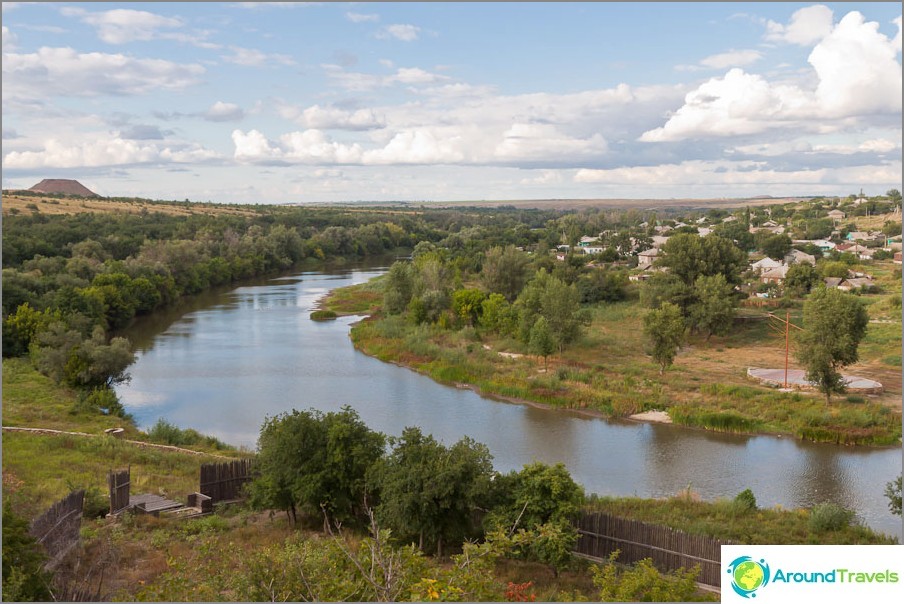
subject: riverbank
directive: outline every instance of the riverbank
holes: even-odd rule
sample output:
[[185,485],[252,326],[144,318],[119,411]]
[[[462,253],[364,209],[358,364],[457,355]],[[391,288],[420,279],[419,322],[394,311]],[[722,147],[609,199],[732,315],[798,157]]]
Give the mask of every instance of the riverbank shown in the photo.
[[[352,327],[350,336],[356,348],[370,356],[414,370],[444,384],[468,388],[489,398],[569,410],[605,418],[631,418],[643,421],[669,421],[677,425],[731,433],[780,435],[818,442],[865,446],[895,446],[901,443],[901,414],[884,397],[838,396],[828,406],[822,397],[799,392],[784,392],[752,383],[746,376],[747,367],[755,359],[764,364],[779,363],[781,354],[769,339],[768,327],[762,322],[743,322],[725,338],[714,337],[708,342],[691,340],[679,355],[673,367],[663,375],[643,350],[641,309],[635,300],[591,307],[592,323],[579,343],[547,362],[525,354],[520,342],[488,335],[469,327],[456,331],[428,325],[414,325],[397,316],[382,316],[378,303],[379,283],[371,283],[334,290],[319,305],[340,315],[370,314]],[[867,338],[863,366],[875,371],[875,361],[869,357],[878,346]]]

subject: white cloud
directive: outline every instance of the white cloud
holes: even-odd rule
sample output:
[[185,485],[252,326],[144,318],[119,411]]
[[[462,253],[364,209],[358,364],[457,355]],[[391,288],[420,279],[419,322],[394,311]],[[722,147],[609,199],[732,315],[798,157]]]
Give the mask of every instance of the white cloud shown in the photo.
[[2,48],[3,52],[9,52],[15,49],[17,43],[17,39],[16,35],[11,32],[5,24],[2,28]]
[[387,79],[387,83],[392,82],[397,82],[405,84],[418,84],[433,83],[444,80],[448,80],[448,77],[428,72],[419,68],[399,68],[394,75]]
[[563,182],[563,171],[559,170],[541,170],[539,175],[521,180],[521,184],[536,185],[545,185],[558,184]]
[[235,7],[246,9],[273,8],[292,8],[314,6],[318,6],[323,3],[317,2],[237,2],[230,4]]
[[403,41],[413,41],[418,39],[421,28],[410,24],[393,24],[387,26],[377,34],[377,38],[385,39],[394,38]]
[[819,82],[814,90],[790,83],[773,83],[759,75],[749,74],[738,68],[732,69],[721,78],[712,78],[687,95],[684,104],[668,120],[664,126],[645,132],[640,140],[648,142],[681,140],[691,138],[756,134],[771,128],[799,128],[822,131],[850,126],[859,119],[867,120],[878,115],[892,115],[901,111],[902,85],[901,64],[897,61],[893,42],[879,32],[877,23],[865,21],[862,15],[856,11],[848,14],[815,46],[808,59]]
[[244,116],[244,112],[241,107],[235,104],[218,101],[207,110],[203,117],[209,121],[217,122],[236,121],[241,120]]
[[901,64],[897,62],[894,43],[878,31],[878,23],[865,21],[863,15],[855,11],[846,15],[837,25],[812,51],[808,59],[819,77],[816,96],[822,114],[826,117],[843,117],[873,113],[900,113],[902,106],[902,77]]
[[898,27],[898,31],[893,41],[893,47],[898,53],[902,53],[902,17],[898,16],[892,21]]
[[348,20],[354,23],[371,22],[375,22],[379,21],[379,15],[375,14],[365,14],[349,12],[346,12],[345,15]]
[[325,72],[326,76],[345,89],[352,91],[364,91],[396,84],[411,84],[409,85],[436,83],[449,80],[449,77],[429,72],[420,68],[398,68],[394,74],[387,76],[357,72],[347,71],[338,65],[330,64],[321,65]]
[[161,16],[150,12],[127,9],[116,9],[103,12],[91,13],[79,8],[65,7],[60,10],[63,15],[76,17],[95,28],[100,39],[110,44],[122,44],[134,41],[146,41],[158,37],[158,29],[183,27],[184,23],[180,19]]
[[347,145],[331,141],[322,131],[312,129],[301,132],[294,132],[286,134],[280,137],[280,142],[285,151],[284,158],[307,163],[326,163],[351,164],[360,162],[363,153],[359,144]]
[[737,51],[730,51],[713,55],[705,58],[700,61],[701,65],[714,69],[721,69],[746,66],[755,62],[762,58],[762,53],[756,50],[739,50]]
[[321,130],[331,129],[352,130],[369,130],[385,127],[385,120],[381,118],[371,109],[362,109],[350,111],[332,107],[322,107],[318,105],[314,105],[301,111],[296,107],[284,107],[280,109],[280,114],[284,117],[292,120],[306,127]]
[[225,61],[242,66],[255,67],[264,66],[270,64],[279,64],[289,66],[294,65],[295,61],[290,56],[283,54],[270,54],[259,50],[235,46],[230,46],[229,50],[233,53],[222,57]]
[[44,98],[57,95],[65,96],[136,95],[163,90],[181,89],[196,84],[205,70],[201,65],[176,63],[157,59],[138,59],[121,54],[93,53],[79,53],[71,48],[56,48],[42,47],[37,52],[28,54],[6,53],[2,65],[4,98],[15,97]]
[[247,134],[237,129],[233,131],[231,136],[235,147],[234,156],[238,160],[272,159],[282,154],[279,150],[271,146],[269,142],[263,134],[257,130],[250,130]]
[[503,135],[503,139],[495,149],[494,156],[500,161],[517,161],[546,160],[551,157],[566,156],[572,158],[593,157],[607,152],[607,144],[601,135],[596,134],[584,140],[566,136],[553,125],[545,124],[514,123]]
[[5,169],[80,168],[141,164],[158,162],[193,163],[218,158],[217,154],[198,145],[175,148],[168,146],[162,148],[156,144],[148,144],[116,137],[95,136],[80,143],[70,144],[58,139],[47,140],[40,151],[10,152],[4,156],[3,165]]
[[766,39],[770,41],[784,42],[804,46],[812,45],[828,35],[833,26],[833,11],[824,5],[815,5],[800,9],[793,14],[787,26],[770,20],[767,24]]

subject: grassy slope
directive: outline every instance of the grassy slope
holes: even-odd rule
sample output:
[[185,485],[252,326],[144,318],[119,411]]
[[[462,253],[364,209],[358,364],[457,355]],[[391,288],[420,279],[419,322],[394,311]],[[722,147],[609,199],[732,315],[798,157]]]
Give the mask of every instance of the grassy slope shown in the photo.
[[[873,320],[891,322],[871,322],[861,348],[861,362],[844,371],[878,380],[887,387],[882,396],[835,398],[829,407],[816,393],[782,393],[749,380],[746,376],[747,367],[783,367],[784,343],[770,331],[766,321],[738,323],[726,337],[692,338],[679,354],[673,367],[662,376],[644,350],[642,323],[643,310],[635,299],[592,308],[593,321],[582,340],[549,361],[549,371],[544,373],[542,361],[528,356],[514,359],[501,356],[498,352],[525,353],[523,344],[465,330],[457,332],[407,324],[402,318],[377,316],[352,328],[352,338],[359,349],[382,360],[401,363],[446,383],[471,384],[487,394],[570,408],[592,410],[608,416],[624,416],[650,409],[669,409],[677,423],[729,431],[759,433],[778,433],[832,442],[881,445],[898,444],[901,435],[900,310],[889,300],[900,287],[886,263],[873,270],[886,294],[864,297]],[[336,300],[355,298],[355,289],[336,291]],[[764,310],[744,309],[744,315],[764,315]],[[326,308],[342,308],[328,299]]]
[[218,458],[174,451],[146,448],[104,435],[102,430],[112,427],[125,428],[124,439],[148,440],[129,420],[92,413],[71,413],[76,399],[74,391],[56,385],[33,369],[26,359],[3,359],[3,425],[90,433],[95,437],[3,432],[3,497],[11,499],[17,511],[29,518],[39,514],[74,488],[96,488],[106,494],[106,473],[111,469],[132,466],[132,493],[165,493],[178,501],[197,489],[200,463],[214,461]]

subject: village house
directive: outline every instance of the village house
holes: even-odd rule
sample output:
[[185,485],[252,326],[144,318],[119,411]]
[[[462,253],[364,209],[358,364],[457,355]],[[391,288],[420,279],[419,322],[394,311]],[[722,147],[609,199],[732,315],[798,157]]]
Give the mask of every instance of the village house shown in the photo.
[[581,247],[585,247],[589,246],[593,243],[597,243],[599,239],[598,237],[582,236],[578,244],[580,248]]
[[793,249],[784,257],[784,261],[786,264],[801,263],[806,263],[815,266],[816,260],[814,256],[798,250]]
[[834,209],[828,212],[827,216],[837,223],[839,221],[845,218],[846,214],[842,211],[837,209]]
[[659,235],[655,235],[651,237],[652,243],[653,248],[660,248],[668,241],[669,237]]
[[589,255],[600,254],[606,249],[600,246],[585,246],[581,248],[585,255]]
[[656,248],[651,249],[638,253],[638,267],[645,268],[651,266],[656,259],[659,254],[660,254],[660,250]]
[[762,274],[766,271],[781,267],[783,266],[783,262],[771,259],[773,258],[766,257],[750,265],[751,270],[758,274]]
[[786,265],[781,265],[781,266],[764,271],[760,276],[760,281],[764,283],[772,283],[781,284],[785,278],[790,267]]

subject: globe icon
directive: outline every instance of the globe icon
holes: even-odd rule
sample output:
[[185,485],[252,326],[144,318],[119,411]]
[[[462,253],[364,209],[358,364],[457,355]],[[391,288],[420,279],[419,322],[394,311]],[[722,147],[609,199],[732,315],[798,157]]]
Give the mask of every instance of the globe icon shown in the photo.
[[759,564],[752,560],[748,560],[737,565],[734,570],[733,576],[735,584],[745,591],[750,592],[754,591],[763,584],[765,578],[763,569]]

